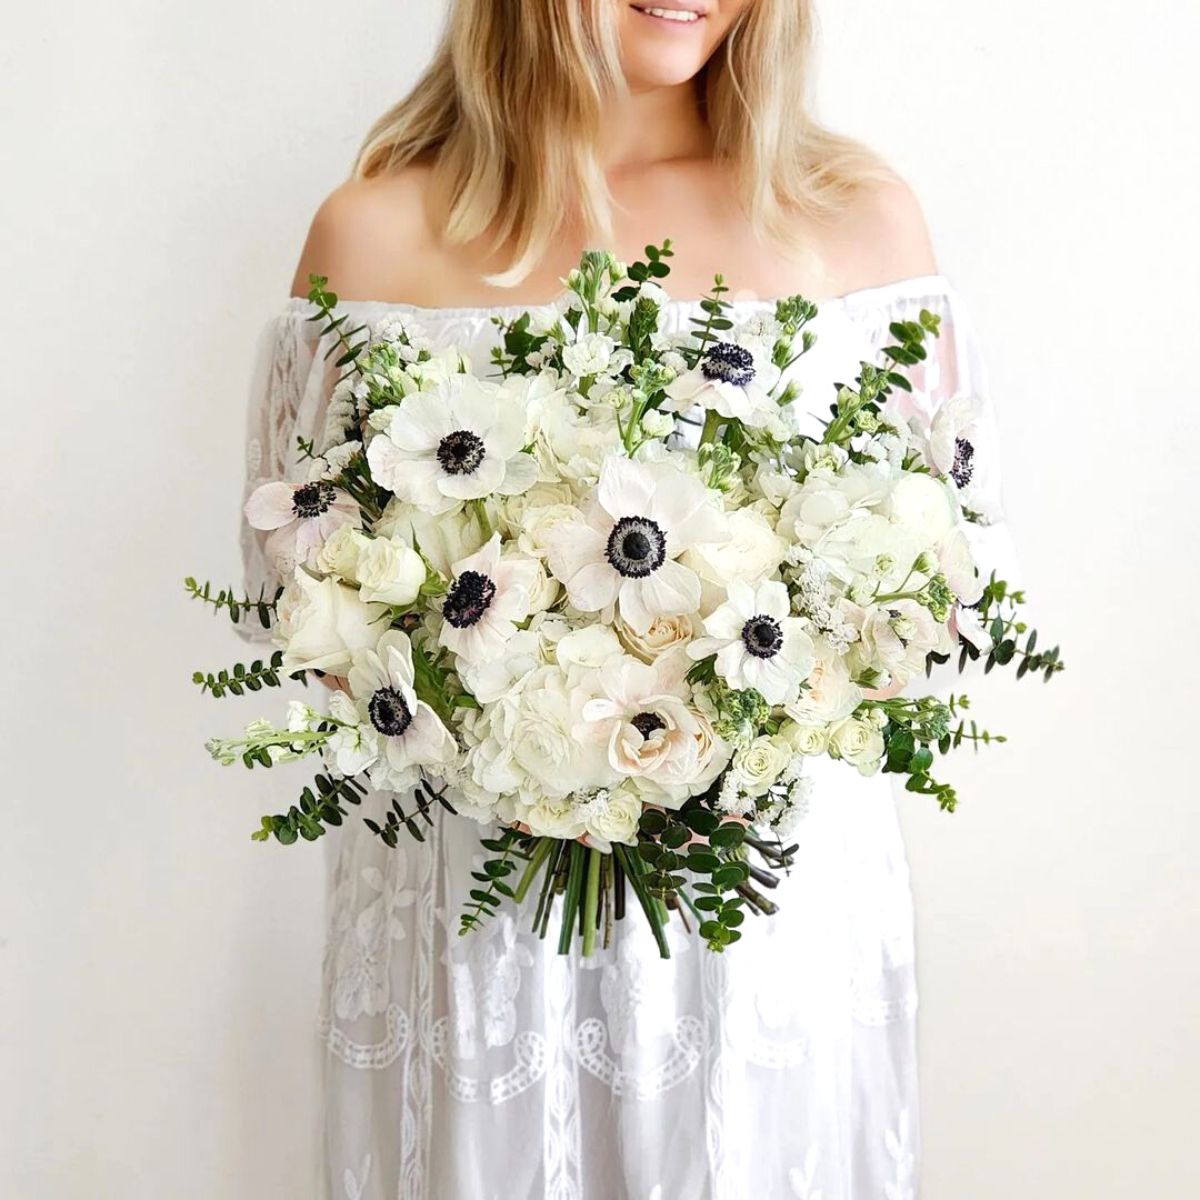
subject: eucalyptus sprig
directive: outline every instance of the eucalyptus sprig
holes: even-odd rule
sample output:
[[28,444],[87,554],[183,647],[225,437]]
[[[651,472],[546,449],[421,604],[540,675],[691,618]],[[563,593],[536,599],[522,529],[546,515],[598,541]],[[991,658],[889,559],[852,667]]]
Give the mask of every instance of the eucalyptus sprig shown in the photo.
[[189,576],[184,579],[185,588],[191,597],[209,605],[217,612],[225,611],[234,624],[238,624],[247,613],[254,612],[263,628],[270,629],[276,616],[278,600],[283,591],[282,587],[277,588],[269,600],[265,587],[255,599],[244,595],[239,597],[232,588],[221,588],[214,593],[212,584],[206,580],[202,585],[194,578]]
[[310,290],[307,298],[317,311],[305,318],[310,322],[321,323],[320,336],[334,335],[336,343],[325,352],[327,358],[340,348],[341,352],[334,365],[338,369],[349,367],[347,374],[355,371],[358,358],[369,343],[369,331],[366,325],[350,325],[348,313],[335,314],[338,301],[337,294],[327,289],[328,278],[314,273],[309,273]]
[[[193,675],[193,682],[215,698],[221,698],[227,693],[240,696],[246,691],[256,692],[265,687],[281,687],[282,651],[276,650],[267,663],[258,658],[248,665],[239,662],[231,668],[219,670],[216,674],[197,671]],[[300,672],[290,678],[304,681],[304,673]]]

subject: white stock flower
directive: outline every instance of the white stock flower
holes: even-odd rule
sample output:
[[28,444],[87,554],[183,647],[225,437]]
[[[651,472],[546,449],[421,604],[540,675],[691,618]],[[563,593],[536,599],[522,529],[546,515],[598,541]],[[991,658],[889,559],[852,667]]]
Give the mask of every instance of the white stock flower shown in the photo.
[[580,334],[575,341],[565,346],[562,352],[563,365],[568,372],[577,379],[601,374],[608,369],[616,347],[613,339],[604,334],[592,332]]
[[358,591],[331,578],[317,580],[299,567],[277,603],[277,620],[272,632],[274,642],[283,652],[283,666],[286,673],[309,669],[340,675],[344,674],[355,652],[376,645],[387,609],[382,605],[364,602]]
[[728,585],[728,600],[703,620],[705,635],[688,646],[689,657],[699,660],[715,654],[715,672],[734,689],[755,689],[771,705],[782,705],[797,697],[800,686],[815,666],[815,648],[802,619],[792,616],[787,586],[777,581],[763,581],[756,588],[735,579]]
[[719,541],[727,537],[721,515],[713,505],[708,491],[700,481],[665,465],[636,463],[614,455],[604,460],[591,513],[585,521],[560,523],[549,536],[549,563],[552,573],[566,586],[571,604],[584,612],[602,612],[618,606],[622,619],[639,634],[647,631],[656,616],[683,615],[697,610],[702,590],[696,573],[675,560],[686,548],[698,543]]
[[540,565],[534,560],[518,556],[502,557],[500,535],[495,533],[487,544],[474,554],[454,564],[452,581],[442,605],[443,624],[438,639],[462,661],[477,665],[496,660],[503,655],[507,641],[516,633],[516,623],[530,615],[532,600],[531,593],[540,573]]
[[538,468],[530,456],[523,454],[525,415],[498,386],[469,375],[452,375],[432,391],[410,394],[392,409],[385,428],[371,442],[366,453],[374,480],[401,499],[429,513],[443,513],[464,500],[523,492],[535,482]]
[[422,767],[437,771],[452,763],[458,751],[453,738],[432,709],[415,695],[411,644],[405,634],[394,630],[384,634],[375,647],[356,652],[348,677],[349,693],[354,705],[359,733],[359,754],[374,752],[370,762],[364,765],[373,785],[384,790],[398,790],[413,785]]

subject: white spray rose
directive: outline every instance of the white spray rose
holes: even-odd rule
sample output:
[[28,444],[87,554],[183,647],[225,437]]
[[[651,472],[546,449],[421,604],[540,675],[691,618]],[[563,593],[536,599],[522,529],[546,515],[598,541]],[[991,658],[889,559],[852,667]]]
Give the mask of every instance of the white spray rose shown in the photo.
[[759,735],[748,746],[734,754],[733,769],[737,772],[744,794],[756,797],[763,796],[778,779],[794,755],[794,751],[783,738],[764,735]]
[[379,604],[365,603],[358,591],[331,578],[316,580],[299,568],[279,599],[272,640],[283,650],[283,669],[288,673],[310,668],[342,676],[349,669],[354,652],[374,647],[384,630],[382,622],[387,610]]
[[695,637],[696,629],[692,616],[656,616],[644,634],[637,633],[617,617],[614,623],[615,631],[625,649],[644,662],[651,663],[666,653],[685,647]]
[[415,600],[426,577],[426,568],[420,554],[402,541],[384,537],[364,540],[366,544],[359,548],[356,569],[362,599],[391,605],[408,606]]
[[831,757],[843,759],[856,767],[862,775],[873,775],[881,764],[885,746],[883,736],[872,721],[864,721],[853,718],[847,718],[834,726],[830,733],[829,753]]

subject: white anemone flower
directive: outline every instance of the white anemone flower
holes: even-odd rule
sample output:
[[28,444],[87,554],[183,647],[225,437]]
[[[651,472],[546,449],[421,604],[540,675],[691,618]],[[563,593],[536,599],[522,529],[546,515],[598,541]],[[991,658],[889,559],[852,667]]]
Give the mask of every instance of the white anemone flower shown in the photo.
[[719,341],[709,345],[693,368],[681,374],[666,387],[668,399],[663,407],[679,413],[696,404],[727,419],[735,419],[750,427],[760,427],[778,420],[779,409],[771,393],[780,381],[780,372],[771,360],[768,346],[749,338],[746,345],[735,341]]
[[443,624],[439,637],[441,642],[465,663],[481,666],[502,658],[509,641],[517,631],[517,623],[530,615],[534,588],[541,572],[540,564],[523,556],[501,557],[499,533],[494,535],[479,551],[453,564],[454,577],[442,605]]
[[697,572],[677,561],[677,556],[696,544],[721,542],[729,538],[721,513],[714,507],[708,490],[701,481],[664,464],[639,464],[612,454],[602,464],[592,509],[585,521],[563,521],[547,534],[548,561],[552,574],[566,586],[571,604],[583,612],[602,612],[618,604],[622,620],[638,634],[646,634],[656,617],[687,615],[698,610],[702,589]]
[[249,526],[258,530],[272,531],[264,547],[283,575],[288,575],[298,562],[312,565],[323,544],[341,527],[350,525],[356,528],[361,525],[361,516],[357,501],[325,479],[294,484],[282,481],[268,482],[258,487],[245,502],[244,511]]
[[355,654],[348,676],[349,694],[358,723],[340,731],[333,747],[335,753],[344,748],[346,761],[337,765],[366,769],[373,786],[386,790],[399,790],[413,785],[422,768],[438,769],[452,763],[457,751],[455,740],[431,708],[416,697],[411,644],[402,631],[385,632],[375,647]]
[[495,384],[459,373],[439,382],[434,390],[412,393],[392,409],[385,429],[371,441],[366,454],[374,480],[403,500],[428,513],[446,513],[461,501],[524,492],[537,480],[535,460],[521,451],[525,441],[525,415]]
[[577,731],[581,739],[605,745],[609,767],[655,801],[675,808],[689,796],[705,790],[728,761],[729,747],[717,736],[707,718],[689,705],[679,662],[665,662],[652,666],[624,656],[601,667],[595,681],[601,694],[584,702]]
[[688,645],[689,656],[698,660],[716,654],[715,672],[735,689],[754,689],[771,705],[788,704],[797,698],[800,686],[813,670],[816,660],[815,647],[800,618],[792,616],[787,588],[782,582],[764,581],[755,588],[743,581],[731,580],[728,586],[728,600],[704,619],[705,636]]

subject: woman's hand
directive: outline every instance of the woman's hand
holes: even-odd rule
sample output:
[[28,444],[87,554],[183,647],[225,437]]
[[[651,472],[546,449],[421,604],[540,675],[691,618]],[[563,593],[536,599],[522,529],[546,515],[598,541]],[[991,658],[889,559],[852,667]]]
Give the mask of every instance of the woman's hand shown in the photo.
[[348,682],[346,678],[326,673],[317,676],[320,682],[332,691],[339,691],[348,692]]

